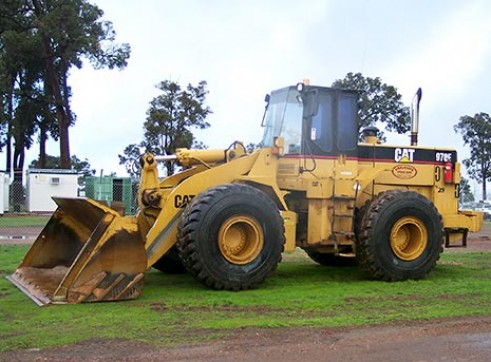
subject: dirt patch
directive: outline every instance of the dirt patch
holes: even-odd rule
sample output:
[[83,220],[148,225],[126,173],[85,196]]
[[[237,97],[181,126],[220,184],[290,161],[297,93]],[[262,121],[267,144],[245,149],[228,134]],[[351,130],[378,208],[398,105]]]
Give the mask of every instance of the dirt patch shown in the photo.
[[491,227],[488,222],[487,224],[483,225],[482,229],[478,232],[473,233],[469,233],[468,237],[467,246],[466,248],[449,248],[445,249],[445,252],[450,252],[467,251],[471,252],[478,251],[491,251]]
[[22,227],[0,227],[0,244],[15,244],[28,245],[32,244],[40,233],[44,227],[37,226],[33,227],[28,227],[24,226]]
[[390,324],[357,328],[292,328],[270,329],[245,328],[232,331],[224,338],[197,345],[187,345],[169,348],[154,346],[136,341],[120,340],[91,340],[68,346],[43,350],[32,349],[7,352],[0,354],[0,359],[8,361],[183,361],[228,361],[232,360],[249,361],[295,361],[302,360],[385,361],[390,360],[409,361],[488,361],[491,357],[491,316],[414,322],[394,325]]

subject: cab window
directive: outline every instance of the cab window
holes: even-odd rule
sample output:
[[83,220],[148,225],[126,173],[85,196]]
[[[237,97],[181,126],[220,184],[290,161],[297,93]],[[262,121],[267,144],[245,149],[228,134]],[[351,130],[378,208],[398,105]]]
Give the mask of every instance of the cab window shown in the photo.
[[349,96],[341,95],[338,100],[337,119],[337,146],[340,151],[350,151],[356,149],[357,143],[358,126],[357,117],[357,100],[354,96],[348,95]]
[[316,114],[312,116],[310,134],[310,138],[322,151],[327,152],[331,151],[333,146],[332,118],[333,112],[333,100],[332,95],[320,93],[318,96],[318,106]]

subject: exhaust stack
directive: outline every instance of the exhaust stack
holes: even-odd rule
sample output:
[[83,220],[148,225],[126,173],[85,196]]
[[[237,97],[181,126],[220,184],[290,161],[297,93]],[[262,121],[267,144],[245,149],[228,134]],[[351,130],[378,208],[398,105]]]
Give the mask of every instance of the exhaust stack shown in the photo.
[[412,122],[411,127],[411,146],[417,146],[418,141],[419,123],[419,107],[422,96],[422,89],[420,88],[419,87],[416,93],[413,98],[411,106],[411,118]]

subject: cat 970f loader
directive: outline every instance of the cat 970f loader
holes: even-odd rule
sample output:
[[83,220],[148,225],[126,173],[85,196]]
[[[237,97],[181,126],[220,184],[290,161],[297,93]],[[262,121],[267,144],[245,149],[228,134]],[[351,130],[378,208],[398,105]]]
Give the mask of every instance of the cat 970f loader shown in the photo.
[[[198,150],[178,149],[173,156],[155,156],[147,153],[141,157],[141,180],[138,195],[139,208],[136,216],[121,216],[110,208],[90,199],[55,198],[58,208],[17,269],[9,279],[39,304],[87,302],[136,298],[142,290],[145,270],[153,266],[165,271],[187,270],[199,281],[214,289],[241,290],[255,287],[276,269],[283,252],[301,248],[316,262],[327,265],[340,264],[354,260],[373,278],[389,281],[422,278],[435,267],[444,246],[466,245],[468,232],[480,230],[482,213],[458,210],[460,167],[455,149],[417,146],[418,112],[414,112],[411,145],[383,145],[377,137],[377,129],[371,127],[363,131],[363,141],[359,142],[357,92],[300,84],[271,92],[266,98],[267,105],[263,121],[264,136],[259,149],[249,153],[239,141],[224,150]],[[159,180],[157,162],[178,162],[183,171]]]

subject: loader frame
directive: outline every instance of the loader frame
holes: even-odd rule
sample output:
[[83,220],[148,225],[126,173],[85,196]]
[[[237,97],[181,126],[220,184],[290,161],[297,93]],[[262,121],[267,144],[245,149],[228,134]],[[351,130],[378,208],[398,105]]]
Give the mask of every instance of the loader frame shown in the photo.
[[[249,153],[241,142],[234,142],[226,149],[197,150],[177,149],[175,155],[156,156],[148,153],[140,158],[141,178],[138,193],[138,210],[136,216],[124,216],[90,199],[57,199],[58,208],[17,269],[9,279],[39,304],[132,299],[141,293],[145,269],[164,264],[171,257],[200,282],[214,289],[240,290],[254,288],[275,270],[283,252],[303,248],[314,261],[324,265],[333,265],[356,260],[372,278],[390,281],[424,278],[435,266],[444,247],[467,245],[467,233],[481,229],[483,213],[458,210],[460,166],[454,149],[416,146],[417,131],[412,130],[410,146],[384,145],[377,137],[378,130],[373,127],[366,129],[360,143],[358,133],[357,92],[302,84],[273,91],[268,97],[263,123],[265,129],[261,147]],[[183,168],[180,172],[159,180],[158,162],[176,162]]]

